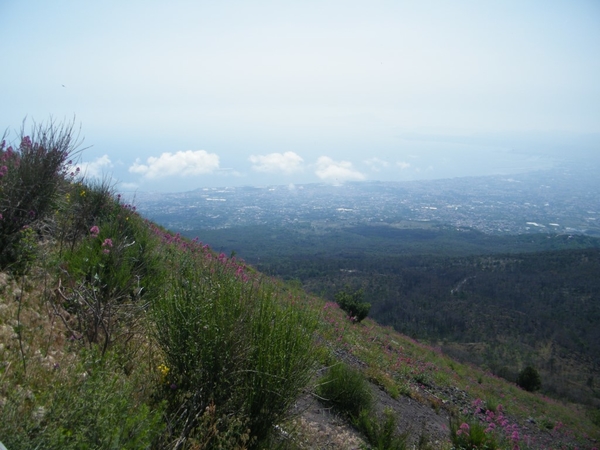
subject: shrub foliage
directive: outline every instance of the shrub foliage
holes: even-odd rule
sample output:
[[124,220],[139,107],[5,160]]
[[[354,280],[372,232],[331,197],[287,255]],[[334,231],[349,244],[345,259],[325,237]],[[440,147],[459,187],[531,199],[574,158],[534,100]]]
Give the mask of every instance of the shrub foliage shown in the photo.
[[373,402],[372,393],[369,384],[361,373],[341,361],[330,367],[325,374],[320,380],[317,391],[320,396],[335,407],[338,411],[351,417],[357,418],[362,410],[370,410]]
[[539,390],[541,387],[541,378],[538,371],[532,366],[527,366],[520,372],[517,378],[517,385],[529,392],[533,392]]
[[19,268],[20,259],[19,244],[24,237],[23,230],[44,220],[48,214],[55,207],[57,195],[67,177],[67,169],[66,164],[76,151],[78,144],[72,125],[57,125],[51,122],[46,125],[42,124],[35,126],[29,136],[25,134],[24,127],[21,131],[20,142],[16,148],[7,144],[4,138],[0,143],[0,269],[12,266]]
[[249,278],[243,273],[243,267],[222,255],[215,259],[210,252],[188,253],[187,257],[178,259],[164,292],[155,303],[153,310],[157,340],[163,351],[168,374],[165,384],[165,395],[170,407],[170,422],[171,438],[176,447],[189,440],[210,441],[211,436],[207,436],[200,420],[204,413],[214,408],[216,416],[229,418],[218,422],[214,436],[226,434],[231,426],[246,426],[246,433],[237,433],[241,440],[238,444],[254,445],[267,437],[274,424],[283,416],[310,378],[314,364],[313,334],[317,324],[316,317],[307,310],[277,298],[277,293],[271,284]]
[[363,301],[363,293],[362,289],[354,292],[342,291],[338,292],[335,296],[335,300],[340,306],[349,316],[352,321],[356,323],[360,322],[367,317],[371,306],[369,303]]
[[[271,279],[259,279],[252,269],[193,241],[184,240],[143,220],[132,205],[124,204],[107,181],[88,181],[70,168],[76,144],[71,127],[52,124],[36,127],[28,137],[22,132],[18,147],[0,143],[0,271],[12,270],[11,287],[6,287],[8,278],[2,277],[0,319],[0,337],[11,336],[10,341],[0,342],[0,440],[11,449],[28,448],[172,448],[261,448],[313,375],[315,352],[314,333],[318,324],[318,314]],[[24,286],[36,275],[39,292],[28,293]],[[43,315],[52,317],[45,329]],[[15,302],[3,301],[14,296]]]

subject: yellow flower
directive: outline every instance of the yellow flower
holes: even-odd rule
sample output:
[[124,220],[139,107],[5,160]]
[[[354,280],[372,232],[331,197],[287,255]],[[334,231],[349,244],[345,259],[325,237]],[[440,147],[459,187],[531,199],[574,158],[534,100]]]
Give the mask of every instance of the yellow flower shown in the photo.
[[166,382],[166,379],[170,370],[165,364],[160,364],[158,367],[158,369],[161,375],[161,378],[162,382]]
[[84,190],[83,190],[80,192],[80,196],[83,197],[86,195],[86,191]]

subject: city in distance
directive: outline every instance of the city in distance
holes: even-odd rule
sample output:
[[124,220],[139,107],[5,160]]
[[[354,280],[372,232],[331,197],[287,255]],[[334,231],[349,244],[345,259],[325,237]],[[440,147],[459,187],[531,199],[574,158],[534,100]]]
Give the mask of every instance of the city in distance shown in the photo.
[[292,184],[260,187],[208,187],[180,193],[158,193],[138,192],[135,196],[135,204],[144,215],[170,229],[184,231],[218,229],[254,225],[284,226],[297,223],[353,225],[360,224],[391,224],[407,221],[431,222],[475,229],[488,234],[556,233],[600,236],[600,183],[596,166],[565,165],[549,169],[517,174],[400,182],[349,182],[339,185],[317,183],[297,185]]

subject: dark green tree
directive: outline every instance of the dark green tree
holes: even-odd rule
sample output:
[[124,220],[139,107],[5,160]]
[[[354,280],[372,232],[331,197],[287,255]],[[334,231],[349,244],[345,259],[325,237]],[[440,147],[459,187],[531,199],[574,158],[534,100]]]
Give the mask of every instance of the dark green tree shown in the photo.
[[541,389],[541,378],[537,370],[531,366],[527,366],[520,372],[516,381],[518,386],[530,392],[531,392]]

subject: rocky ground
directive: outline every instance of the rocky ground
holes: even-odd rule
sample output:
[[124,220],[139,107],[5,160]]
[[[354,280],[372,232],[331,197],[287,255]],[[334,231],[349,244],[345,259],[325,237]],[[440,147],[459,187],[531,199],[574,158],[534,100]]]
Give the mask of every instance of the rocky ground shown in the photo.
[[[385,409],[391,409],[397,419],[397,432],[408,434],[407,449],[451,449],[450,436],[450,420],[452,415],[459,411],[463,414],[472,415],[477,412],[477,402],[464,391],[457,388],[439,387],[434,385],[424,386],[414,386],[415,395],[393,398],[383,389],[371,382],[371,387],[375,401],[375,409],[378,416],[382,416]],[[299,399],[294,408],[294,419],[281,428],[282,436],[293,441],[298,448],[315,450],[322,449],[345,449],[350,450],[370,448],[364,437],[343,417],[313,394],[306,394]],[[571,435],[560,430],[547,430],[531,419],[519,420],[509,415],[505,415],[509,426],[519,430],[521,441],[520,447],[513,448],[554,450],[563,449],[598,449],[598,443],[591,439],[583,445]],[[342,358],[356,367],[363,364],[353,357]]]

